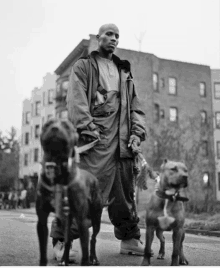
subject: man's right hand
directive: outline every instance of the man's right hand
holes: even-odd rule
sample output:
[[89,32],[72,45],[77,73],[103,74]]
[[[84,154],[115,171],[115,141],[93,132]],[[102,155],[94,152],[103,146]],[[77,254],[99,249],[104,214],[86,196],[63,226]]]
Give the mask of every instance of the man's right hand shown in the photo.
[[81,136],[82,140],[86,142],[87,143],[89,143],[97,139],[101,140],[100,139],[100,133],[99,129],[96,129],[92,131],[88,130],[85,130],[81,132]]

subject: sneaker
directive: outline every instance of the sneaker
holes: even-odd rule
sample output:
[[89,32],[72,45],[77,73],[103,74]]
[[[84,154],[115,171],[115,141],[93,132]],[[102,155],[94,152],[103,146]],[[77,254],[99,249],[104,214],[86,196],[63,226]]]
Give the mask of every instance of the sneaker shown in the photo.
[[138,239],[136,239],[132,238],[134,239],[124,240],[121,241],[120,254],[126,254],[142,256],[144,255],[144,246],[142,241]]
[[[55,261],[56,259],[59,263],[60,262],[63,256],[64,252],[64,244],[65,246],[64,242],[62,242],[58,240],[54,247],[53,248],[54,255]],[[71,242],[71,247],[69,253],[69,261],[75,261],[75,260],[77,256],[77,251],[73,250],[72,248],[72,244]]]

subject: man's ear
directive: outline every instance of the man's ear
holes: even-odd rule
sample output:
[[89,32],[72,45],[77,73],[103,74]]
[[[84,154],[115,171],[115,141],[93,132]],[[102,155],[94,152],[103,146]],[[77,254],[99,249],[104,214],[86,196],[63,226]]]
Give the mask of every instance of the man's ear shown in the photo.
[[101,35],[96,35],[96,39],[98,40],[100,36]]

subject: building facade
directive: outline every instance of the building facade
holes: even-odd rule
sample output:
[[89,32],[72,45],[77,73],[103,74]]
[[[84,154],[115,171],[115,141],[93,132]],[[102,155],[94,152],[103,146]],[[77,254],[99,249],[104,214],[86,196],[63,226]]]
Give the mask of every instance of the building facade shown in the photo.
[[[217,198],[214,190],[215,184],[214,150],[212,106],[211,71],[209,66],[164,59],[159,58],[152,54],[118,48],[114,52],[122,59],[126,59],[130,61],[135,84],[146,115],[146,123],[148,135],[147,141],[143,144],[143,151],[148,162],[157,170],[160,166],[162,157],[183,160],[189,164],[192,178],[190,188],[200,193],[200,199],[204,200],[204,188],[209,188],[208,192],[209,198]],[[86,55],[97,48],[97,43],[95,35],[90,35],[90,40],[82,40],[64,60],[55,71],[58,76],[56,94],[56,112],[58,116],[64,115],[67,116],[65,99],[68,86],[68,80],[72,66],[78,58]],[[178,146],[174,148],[173,135],[177,138],[175,142]],[[166,133],[165,129],[171,132],[177,130],[175,135],[172,133]],[[164,148],[163,143],[166,143],[166,151]],[[183,155],[181,151],[188,151]],[[194,197],[194,193],[192,192],[192,201]],[[159,158],[158,162],[155,158]]]
[[217,200],[220,200],[220,69],[216,69],[212,70],[212,84],[213,108],[213,112],[214,138],[215,160],[216,172],[216,192]]
[[42,125],[50,118],[55,116],[55,104],[54,97],[56,81],[56,75],[47,73],[43,79],[43,85],[39,88],[34,88],[31,93],[31,98],[23,101],[22,121],[21,134],[21,138],[20,161],[19,178],[22,180],[27,179],[36,185],[40,173],[41,167],[40,161],[41,163],[42,152],[40,144],[40,133]]

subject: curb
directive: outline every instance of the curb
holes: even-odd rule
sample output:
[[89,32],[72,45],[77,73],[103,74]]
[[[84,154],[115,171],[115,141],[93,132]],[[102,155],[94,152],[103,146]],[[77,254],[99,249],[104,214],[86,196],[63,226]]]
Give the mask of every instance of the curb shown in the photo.
[[[220,237],[220,231],[210,231],[206,230],[192,229],[187,229],[186,227],[185,231],[186,233],[193,234],[200,236],[200,235],[205,236]],[[6,211],[11,211],[19,213],[21,213],[26,214],[24,213],[36,215],[35,208],[31,208],[29,209],[24,209],[8,210]],[[105,211],[103,211],[102,218],[101,222],[107,224],[111,225],[111,223],[106,212],[105,214]],[[145,229],[145,225],[141,224],[138,224],[139,228],[144,229]],[[53,212],[52,214],[51,212],[50,216],[54,216]]]

